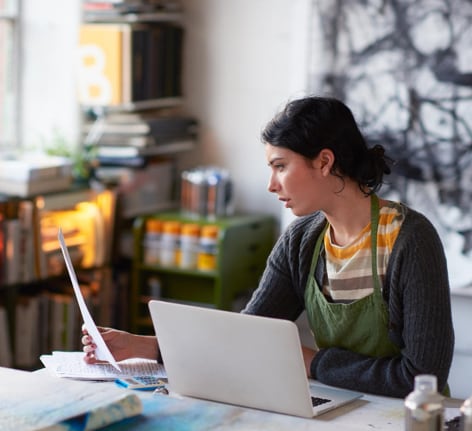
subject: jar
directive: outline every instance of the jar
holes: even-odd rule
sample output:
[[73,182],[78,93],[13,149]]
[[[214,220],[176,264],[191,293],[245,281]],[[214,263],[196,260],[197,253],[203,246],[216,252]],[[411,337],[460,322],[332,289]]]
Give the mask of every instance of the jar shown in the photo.
[[164,266],[176,266],[179,252],[180,222],[174,220],[170,221],[163,221],[162,227],[162,231],[160,249],[161,250],[160,257],[160,264]]
[[181,173],[181,207],[182,211],[192,217],[204,217],[214,221],[218,217],[227,216],[233,213],[233,186],[228,170],[213,166],[201,166]]
[[219,230],[218,226],[214,225],[206,225],[202,227],[201,232],[199,244],[199,249],[197,263],[197,269],[204,271],[215,270],[217,266],[218,248],[218,242]]
[[144,249],[144,254],[143,258],[145,264],[160,264],[160,256],[161,252],[160,248],[161,242],[162,226],[162,222],[157,219],[147,219],[145,226],[145,231],[143,243]]
[[405,399],[405,431],[443,431],[445,422],[444,417],[443,396],[437,392],[437,377],[434,375],[417,375],[415,377],[414,390]]
[[200,227],[197,223],[186,223],[182,225],[180,239],[180,252],[178,261],[181,268],[188,269],[195,269],[197,266],[197,259],[199,247],[198,248],[199,243]]

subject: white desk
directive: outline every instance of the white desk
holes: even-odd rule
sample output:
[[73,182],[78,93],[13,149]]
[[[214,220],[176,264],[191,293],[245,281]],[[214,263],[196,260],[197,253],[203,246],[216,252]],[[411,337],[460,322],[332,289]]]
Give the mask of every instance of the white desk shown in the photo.
[[[402,400],[371,396],[367,396],[350,404],[312,419],[307,419],[239,407],[194,399],[175,399],[171,397],[155,396],[157,402],[145,400],[145,415],[149,415],[149,420],[157,429],[168,430],[177,430],[188,429],[200,431],[215,429],[229,431],[259,431],[265,429],[276,431],[334,430],[338,431],[375,429],[380,431],[393,430],[398,431],[403,429],[403,404]],[[144,430],[148,428],[137,426],[133,430]],[[109,428],[115,430],[124,428]]]
[[[145,431],[151,430],[180,431],[184,430],[205,431],[211,429],[229,431],[244,430],[246,431],[268,429],[272,431],[324,430],[349,431],[374,429],[381,431],[393,430],[398,431],[404,428],[403,400],[369,395],[350,404],[312,419],[306,419],[190,398],[178,398],[138,391],[143,402],[144,410],[142,415],[102,428],[106,430],[122,430]],[[8,369],[0,368],[0,377],[2,381],[0,388],[0,429],[5,430],[12,429],[33,430],[26,419],[31,416],[29,422],[36,424],[45,418],[54,416],[69,406],[74,405],[74,396],[80,403],[85,399],[92,401],[129,390],[118,387],[112,382],[81,382],[53,377],[45,370],[29,373],[15,373]],[[4,407],[13,410],[21,411],[22,421],[27,421],[19,428],[7,428],[2,425],[2,414],[6,414]],[[457,406],[459,402],[450,401]]]
[[455,335],[455,346],[453,360],[448,380],[451,388],[452,397],[467,398],[472,395],[472,336],[471,332],[472,324],[472,288],[468,288],[459,288],[451,289],[451,299],[452,313]]

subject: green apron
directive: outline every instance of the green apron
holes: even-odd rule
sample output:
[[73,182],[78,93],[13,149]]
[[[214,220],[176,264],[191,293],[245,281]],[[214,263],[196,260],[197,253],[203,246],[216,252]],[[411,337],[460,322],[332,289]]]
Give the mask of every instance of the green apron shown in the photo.
[[379,205],[377,196],[371,195],[371,234],[372,272],[374,284],[374,289],[372,294],[348,304],[340,303],[332,303],[327,300],[318,285],[314,276],[323,240],[328,224],[318,238],[315,248],[305,293],[305,303],[308,320],[318,348],[341,347],[360,354],[377,357],[391,357],[399,354],[401,349],[388,338],[388,321],[389,317],[387,306],[382,296],[380,278],[377,272],[377,234],[379,214]]

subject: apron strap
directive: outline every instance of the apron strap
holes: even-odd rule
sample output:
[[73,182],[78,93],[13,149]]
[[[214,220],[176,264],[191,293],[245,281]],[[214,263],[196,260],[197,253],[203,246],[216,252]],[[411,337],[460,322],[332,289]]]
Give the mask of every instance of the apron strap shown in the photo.
[[380,293],[381,291],[381,283],[380,278],[378,274],[377,259],[377,236],[379,220],[379,200],[376,194],[372,194],[371,197],[371,253],[372,275],[374,283],[374,290]]

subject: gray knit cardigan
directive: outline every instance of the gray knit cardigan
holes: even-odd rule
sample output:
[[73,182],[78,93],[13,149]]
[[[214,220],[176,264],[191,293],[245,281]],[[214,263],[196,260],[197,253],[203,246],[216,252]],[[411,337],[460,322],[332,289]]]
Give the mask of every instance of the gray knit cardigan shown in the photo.
[[[433,225],[421,214],[409,208],[405,208],[405,218],[390,257],[383,285],[383,296],[388,306],[389,316],[389,337],[401,350],[400,355],[393,357],[370,357],[336,347],[321,349],[316,355],[311,365],[311,376],[323,383],[374,394],[403,398],[413,389],[414,376],[420,374],[435,374],[438,380],[438,388],[441,392],[446,385],[453,354],[454,340],[446,259],[441,241]],[[322,213],[315,213],[295,220],[280,237],[270,255],[259,285],[243,312],[295,321],[305,308],[304,294],[315,243],[326,221]],[[321,287],[325,269],[323,253],[316,269],[316,279]]]

